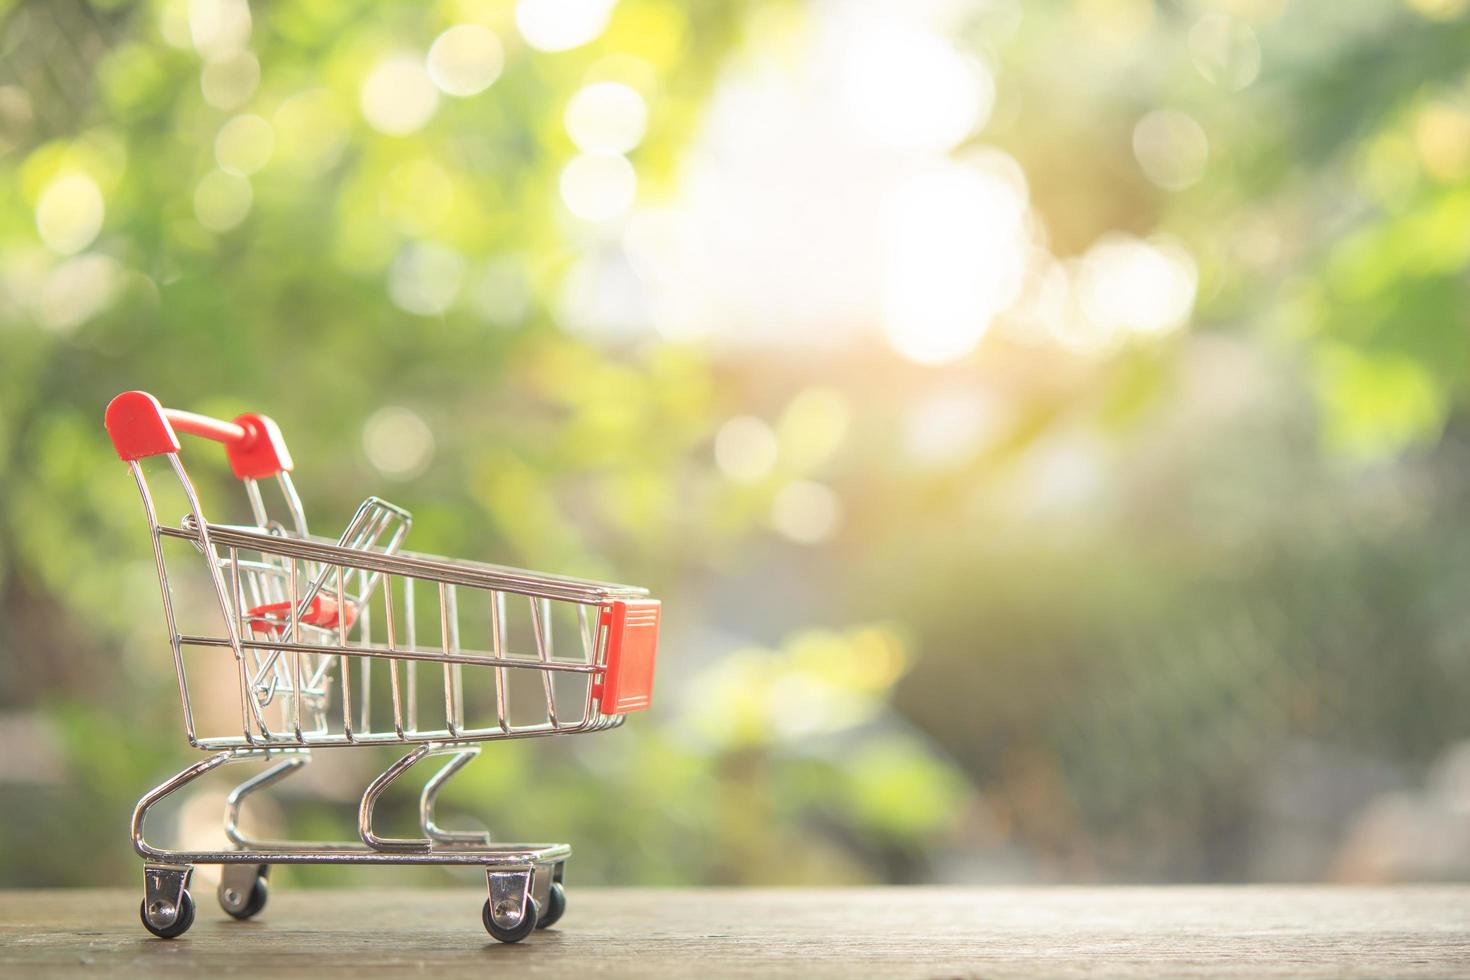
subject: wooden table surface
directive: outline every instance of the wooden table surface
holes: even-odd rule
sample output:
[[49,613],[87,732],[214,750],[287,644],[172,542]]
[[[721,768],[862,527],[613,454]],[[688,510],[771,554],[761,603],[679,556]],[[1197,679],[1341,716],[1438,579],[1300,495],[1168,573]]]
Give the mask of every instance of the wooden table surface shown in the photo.
[[1363,977],[1470,975],[1470,886],[1426,886],[1382,888],[1252,887],[881,889],[821,890],[655,890],[570,888],[568,912],[560,924],[512,947],[492,942],[478,920],[483,891],[398,889],[274,892],[259,919],[243,923],[226,919],[209,890],[195,886],[199,917],[186,936],[169,942],[150,938],[138,923],[139,890],[0,892],[0,976],[71,975],[116,976],[441,976],[550,977],[583,971],[600,976],[882,976],[1064,977],[1097,975]]

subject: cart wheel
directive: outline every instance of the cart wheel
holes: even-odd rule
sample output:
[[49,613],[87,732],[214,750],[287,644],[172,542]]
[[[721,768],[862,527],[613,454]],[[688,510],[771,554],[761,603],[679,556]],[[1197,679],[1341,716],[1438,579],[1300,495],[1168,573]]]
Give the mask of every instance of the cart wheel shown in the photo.
[[526,901],[526,909],[522,919],[514,926],[507,928],[497,925],[492,916],[491,902],[487,898],[482,910],[482,920],[488,932],[497,940],[504,943],[513,943],[521,941],[532,933],[536,927],[539,916],[539,908],[534,899],[527,896]]
[[[256,877],[249,893],[242,903],[226,884],[222,883],[218,889],[218,896],[221,906],[226,913],[239,920],[248,920],[264,909],[268,898],[267,872],[269,866],[263,866],[266,870]],[[232,902],[232,896],[236,899]]]
[[553,882],[549,888],[547,906],[538,920],[536,928],[541,929],[548,928],[559,920],[565,911],[567,902],[564,886],[559,882]]
[[164,939],[173,939],[183,934],[192,926],[195,916],[195,906],[188,890],[182,892],[180,908],[173,922],[166,926],[158,926],[150,919],[147,899],[140,902],[140,918],[145,928],[156,937]]

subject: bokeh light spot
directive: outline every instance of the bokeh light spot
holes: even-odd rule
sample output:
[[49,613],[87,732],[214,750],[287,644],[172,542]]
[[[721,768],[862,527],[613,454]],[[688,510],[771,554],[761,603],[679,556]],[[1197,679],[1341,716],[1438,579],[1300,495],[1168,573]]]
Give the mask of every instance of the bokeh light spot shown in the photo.
[[427,58],[427,68],[430,79],[439,90],[453,96],[468,97],[486,90],[502,73],[504,61],[503,48],[497,35],[486,27],[476,24],[461,24],[450,28],[439,35],[430,48]]
[[390,298],[395,305],[407,312],[423,316],[441,315],[455,300],[463,282],[466,267],[463,257],[452,249],[432,242],[420,242],[406,246],[394,259],[388,271],[388,289]]
[[627,159],[619,155],[591,154],[580,154],[567,163],[560,176],[559,187],[562,200],[572,214],[589,221],[603,221],[622,216],[632,205],[637,191],[637,179],[635,171]]
[[97,183],[87,175],[73,172],[61,175],[48,184],[40,195],[36,208],[36,225],[43,242],[54,251],[64,255],[77,253],[92,243],[100,232],[105,214],[105,203]]
[[885,207],[883,238],[883,329],[895,351],[924,365],[953,361],[973,351],[988,329],[994,316],[1014,301],[1022,282],[1026,244],[1024,227],[1025,201],[1012,181],[987,169],[959,164],[945,164],[910,178],[896,189]]
[[239,52],[249,41],[252,28],[251,10],[247,0],[188,0],[188,21],[190,33],[195,49],[206,58],[219,58]]
[[1418,115],[1413,128],[1414,142],[1426,172],[1437,181],[1448,183],[1458,181],[1470,173],[1470,114],[1458,107],[1447,103],[1437,102],[1427,105]]
[[228,173],[240,176],[247,176],[260,170],[270,159],[274,145],[274,131],[267,121],[257,115],[241,115],[233,118],[224,124],[217,134],[214,148],[216,161],[221,169]]
[[909,455],[918,462],[931,465],[950,464],[964,459],[974,452],[981,440],[993,427],[997,407],[979,391],[967,388],[941,390],[929,395],[912,408],[906,419],[903,443]]
[[771,515],[771,522],[776,531],[790,540],[804,544],[814,544],[829,538],[838,526],[841,516],[841,504],[835,493],[823,484],[807,481],[798,481],[787,485],[774,498]]
[[260,68],[258,59],[250,51],[240,51],[233,54],[206,62],[201,70],[200,84],[205,101],[216,108],[227,110],[243,105],[254,93],[260,80]]
[[595,40],[606,28],[616,0],[518,0],[515,13],[517,26],[524,39],[531,47],[541,51],[556,52],[574,49]]
[[994,81],[986,66],[975,57],[960,53],[948,40],[903,20],[878,19],[860,24],[848,39],[841,69],[844,102],[850,119],[868,140],[879,145],[898,149],[941,151],[951,149],[988,119],[995,97]]
[[1258,38],[1250,25],[1224,13],[1209,13],[1200,18],[1189,33],[1189,45],[1193,61],[1200,74],[1214,84],[1228,91],[1239,91],[1249,86],[1258,76],[1261,65],[1261,51]]
[[253,193],[249,181],[245,178],[216,169],[205,175],[196,186],[193,201],[195,215],[200,224],[208,230],[222,233],[233,229],[243,222],[253,205]]
[[1182,190],[1198,182],[1204,174],[1209,154],[1208,139],[1202,127],[1190,115],[1172,110],[1158,110],[1145,115],[1135,126],[1132,141],[1135,156],[1146,177],[1158,186],[1170,190]]
[[160,0],[154,5],[157,10],[159,32],[166,43],[175,48],[186,50],[192,49],[193,42],[189,20],[188,0]]
[[724,423],[717,432],[714,445],[715,460],[718,467],[727,477],[738,482],[753,482],[767,476],[775,466],[779,450],[776,436],[769,425],[757,417],[747,415],[733,418]]
[[811,387],[800,392],[788,405],[782,414],[776,429],[781,457],[797,470],[810,470],[826,462],[841,446],[849,427],[850,411],[845,397],[833,388]]
[[1187,251],[1171,240],[1160,238],[1148,241],[1122,234],[1109,234],[1093,245],[1082,259],[1077,287],[1082,313],[1092,325],[1111,336],[1127,333],[1160,334],[1178,328],[1186,321],[1193,307],[1197,278],[1196,265]]
[[433,115],[438,105],[438,93],[421,59],[406,55],[398,55],[382,61],[368,74],[361,89],[360,106],[364,119],[375,129],[387,135],[402,136],[412,133],[423,127]]
[[647,108],[642,96],[630,86],[617,82],[596,82],[582,88],[569,100],[564,116],[566,130],[578,148],[587,153],[624,154],[636,147],[644,136],[647,120]]
[[40,293],[36,313],[41,322],[51,329],[66,331],[74,328],[97,314],[110,302],[116,291],[121,277],[121,269],[116,260],[104,255],[89,253],[71,258],[57,265],[48,275]]
[[386,406],[375,413],[365,422],[362,438],[363,449],[370,463],[385,476],[401,479],[409,479],[419,475],[426,470],[434,455],[435,445],[432,431],[423,418],[410,409],[399,406]]
[[1440,21],[1446,21],[1458,18],[1470,7],[1470,0],[1406,0],[1407,5],[1416,12],[1428,19]]

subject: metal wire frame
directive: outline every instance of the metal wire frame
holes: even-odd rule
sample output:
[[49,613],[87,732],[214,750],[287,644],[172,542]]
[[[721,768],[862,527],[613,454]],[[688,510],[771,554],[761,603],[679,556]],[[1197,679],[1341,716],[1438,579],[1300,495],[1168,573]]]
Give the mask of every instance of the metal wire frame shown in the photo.
[[[610,601],[643,597],[646,590],[412,553],[393,553],[406,528],[406,514],[381,502],[367,501],[338,542],[253,528],[208,524],[177,454],[167,454],[192,511],[179,528],[160,526],[142,469],[131,462],[150,524],[187,738],[201,750],[427,743],[454,745],[497,739],[597,731],[620,724],[623,716],[603,714],[595,697],[596,681],[605,668],[606,633],[595,613]],[[231,649],[237,664],[240,734],[202,736],[196,727],[182,651],[193,646]],[[224,627],[218,634],[183,634],[176,625],[162,540],[166,537],[191,541],[204,556]],[[459,591],[467,588],[485,597],[491,650],[466,651],[459,642]],[[443,726],[421,724],[417,663],[440,663],[444,698]],[[511,718],[513,672],[536,671],[541,680],[542,720],[518,723]],[[440,641],[436,649],[416,642],[415,583],[432,586],[438,598]],[[509,650],[507,634],[507,596],[526,599],[535,651],[521,656]],[[480,726],[466,723],[466,665],[493,691],[494,721]],[[557,657],[552,634],[552,603],[575,607],[578,639],[573,657]],[[371,713],[374,662],[386,661],[393,722],[375,727]],[[336,622],[328,626],[303,622],[312,600],[323,593],[337,604]],[[585,688],[576,705],[558,704],[556,677],[585,674]],[[384,643],[373,642],[368,614],[375,598],[380,599],[386,629]],[[284,621],[249,614],[267,602],[288,604]],[[299,533],[306,526],[288,479],[282,487]],[[268,721],[266,709],[284,692],[281,724]],[[334,678],[340,686],[338,714],[327,711]],[[252,511],[258,522],[266,517],[251,486]],[[355,624],[342,612],[351,607],[359,612]],[[359,667],[356,691],[350,667],[355,660]],[[397,640],[401,618],[407,643]],[[403,596],[400,616],[395,590]]]
[[[435,799],[447,781],[476,756],[485,740],[592,731],[617,726],[624,716],[602,712],[597,683],[606,672],[610,638],[607,623],[622,620],[616,602],[645,597],[645,590],[398,551],[410,524],[406,511],[369,497],[336,542],[311,536],[289,473],[277,475],[292,527],[271,520],[256,480],[243,481],[256,528],[209,524],[177,453],[165,453],[189,506],[182,528],[162,527],[141,464],[129,462],[145,506],[187,738],[193,746],[213,751],[141,797],[131,821],[132,844],[145,863],[144,924],[158,936],[174,936],[187,929],[188,887],[194,864],[221,864],[220,902],[232,916],[260,910],[252,897],[271,863],[462,865],[484,868],[489,898],[481,915],[493,936],[512,943],[550,920],[540,916],[560,894],[569,844],[492,843],[487,833],[447,830],[435,821]],[[254,840],[239,828],[243,800],[306,766],[314,746],[412,744],[412,748],[367,785],[359,803],[357,841]],[[225,830],[234,850],[190,851],[158,847],[143,836],[150,808],[223,765],[264,761],[268,769],[242,781],[226,799]],[[183,651],[195,647],[232,652],[240,712],[239,735],[201,735],[194,716]],[[189,540],[204,561],[221,625],[216,633],[184,634],[177,624],[163,539]],[[447,756],[419,795],[420,838],[385,837],[372,826],[375,804],[385,790],[422,760]],[[434,727],[420,712],[418,664],[439,663],[444,697],[443,727]],[[539,675],[544,721],[516,722],[511,681],[518,671]],[[419,645],[416,618],[416,582],[432,587],[440,622],[438,648]],[[482,601],[466,604],[489,620],[489,651],[465,650],[460,633],[462,594],[480,595]],[[525,600],[534,651],[519,655],[510,648],[510,598]],[[386,661],[392,727],[377,723],[372,714],[376,662]],[[575,657],[556,652],[553,609],[575,609]],[[480,677],[493,698],[493,724],[468,725],[469,707]],[[585,685],[578,705],[557,704],[557,681],[573,675]],[[383,616],[383,642],[374,642],[370,614],[376,603]],[[331,711],[334,681],[340,712]],[[355,693],[351,664],[359,666]]]

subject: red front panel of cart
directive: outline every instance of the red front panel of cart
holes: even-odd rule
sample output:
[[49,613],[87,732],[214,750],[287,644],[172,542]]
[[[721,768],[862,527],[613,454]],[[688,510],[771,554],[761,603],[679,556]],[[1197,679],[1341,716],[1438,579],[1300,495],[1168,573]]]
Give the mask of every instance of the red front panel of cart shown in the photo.
[[602,608],[602,626],[607,629],[607,645],[606,670],[602,680],[600,699],[603,714],[618,714],[647,709],[651,703],[661,604],[657,600],[613,601]]

